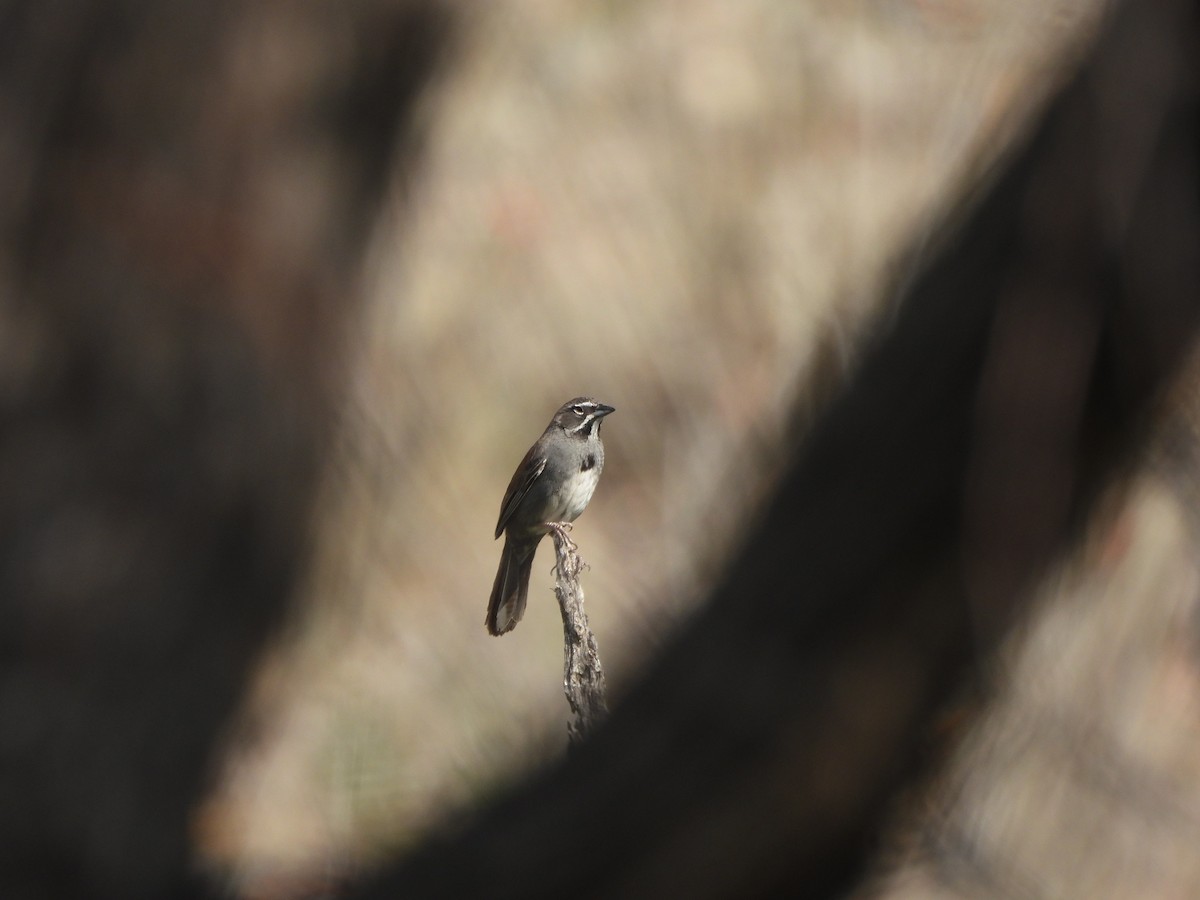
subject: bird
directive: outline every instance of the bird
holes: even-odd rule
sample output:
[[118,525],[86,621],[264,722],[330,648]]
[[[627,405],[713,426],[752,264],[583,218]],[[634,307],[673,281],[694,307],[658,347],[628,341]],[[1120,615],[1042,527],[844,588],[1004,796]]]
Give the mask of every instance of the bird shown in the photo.
[[600,434],[602,420],[616,409],[589,397],[581,396],[568,401],[559,408],[542,434],[526,453],[513,475],[501,503],[495,538],[506,535],[499,566],[489,601],[485,624],[490,635],[498,636],[511,631],[520,621],[525,611],[531,571],[536,548],[551,523],[572,523],[587,507],[597,486],[604,463],[604,449]]

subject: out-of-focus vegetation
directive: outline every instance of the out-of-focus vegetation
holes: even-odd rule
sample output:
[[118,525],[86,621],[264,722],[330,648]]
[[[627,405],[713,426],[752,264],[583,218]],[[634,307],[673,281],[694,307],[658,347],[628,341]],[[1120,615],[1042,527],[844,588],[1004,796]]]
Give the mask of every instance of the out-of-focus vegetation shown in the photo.
[[609,457],[599,492],[574,533],[592,568],[585,578],[591,620],[616,689],[706,591],[787,455],[781,440],[786,415],[805,397],[816,410],[852,364],[864,333],[882,321],[936,215],[991,164],[1040,99],[1069,71],[1097,13],[1096,3],[967,1],[495,4],[471,6],[457,57],[426,108],[429,140],[403,212],[380,223],[368,268],[371,300],[356,343],[348,404],[316,520],[318,556],[306,583],[306,610],[262,667],[246,715],[253,741],[234,741],[222,778],[201,817],[202,851],[211,862],[240,871],[250,888],[263,874],[320,867],[410,840],[423,825],[486,798],[498,783],[564,749],[560,623],[550,590],[548,549],[538,556],[526,622],[503,640],[488,637],[481,622],[499,550],[490,538],[501,494],[514,465],[563,398],[589,392],[618,407],[604,428]]

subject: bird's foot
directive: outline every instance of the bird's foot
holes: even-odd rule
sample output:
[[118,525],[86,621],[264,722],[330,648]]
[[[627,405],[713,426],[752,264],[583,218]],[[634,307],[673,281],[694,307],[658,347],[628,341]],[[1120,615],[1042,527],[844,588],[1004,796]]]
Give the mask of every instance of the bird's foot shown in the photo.
[[544,524],[548,531],[553,533],[557,539],[562,542],[569,552],[575,552],[578,548],[576,543],[568,536],[573,527],[571,522],[551,522]]

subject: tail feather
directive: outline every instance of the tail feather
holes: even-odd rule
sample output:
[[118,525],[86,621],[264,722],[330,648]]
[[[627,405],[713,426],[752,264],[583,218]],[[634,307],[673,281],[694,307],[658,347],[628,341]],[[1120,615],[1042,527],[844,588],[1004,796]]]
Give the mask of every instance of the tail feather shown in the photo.
[[516,552],[506,537],[497,574],[490,597],[485,623],[489,633],[498,636],[512,630],[522,618],[525,610],[534,554],[532,550],[523,554]]

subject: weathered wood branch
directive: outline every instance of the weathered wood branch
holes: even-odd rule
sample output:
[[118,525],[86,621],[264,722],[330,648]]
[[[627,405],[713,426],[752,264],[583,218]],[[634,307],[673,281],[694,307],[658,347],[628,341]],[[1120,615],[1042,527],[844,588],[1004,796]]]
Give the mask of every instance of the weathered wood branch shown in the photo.
[[550,527],[556,554],[556,577],[555,592],[562,615],[564,635],[564,692],[573,715],[572,721],[568,723],[568,734],[572,748],[582,743],[607,715],[605,678],[595,637],[589,626],[584,606],[584,593],[579,577],[586,564],[578,553],[577,544],[569,537],[569,524],[553,523]]

